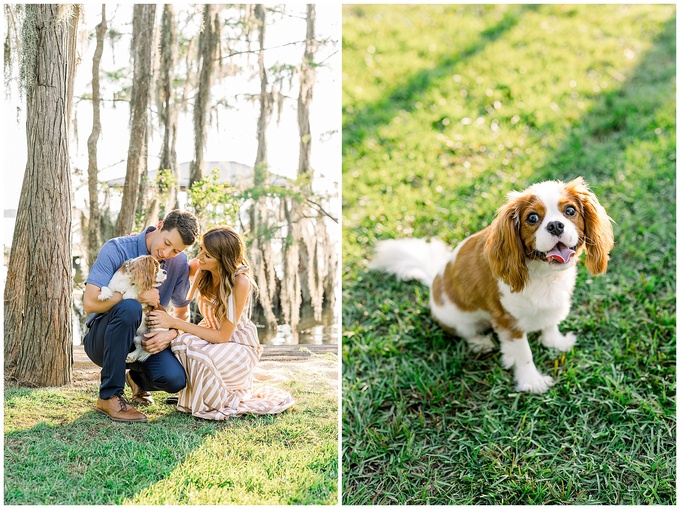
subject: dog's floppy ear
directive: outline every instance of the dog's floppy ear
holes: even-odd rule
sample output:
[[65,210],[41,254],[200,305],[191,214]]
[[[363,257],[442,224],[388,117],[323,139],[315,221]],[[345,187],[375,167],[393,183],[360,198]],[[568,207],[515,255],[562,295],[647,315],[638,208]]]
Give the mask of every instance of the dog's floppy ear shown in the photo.
[[148,256],[141,256],[130,261],[128,270],[132,281],[140,291],[145,291],[153,287],[156,273],[159,267],[159,262],[151,256],[147,255]]
[[484,251],[493,276],[509,285],[512,292],[519,292],[526,286],[529,276],[525,260],[525,250],[520,236],[519,225],[520,203],[519,198],[511,194],[510,201],[499,209],[496,217],[490,226],[490,233],[485,245]]
[[594,194],[590,191],[586,182],[582,177],[578,177],[565,185],[567,192],[574,196],[581,205],[581,209],[584,216],[585,228],[584,234],[585,238],[586,254],[585,265],[591,274],[596,275],[606,272],[609,259],[609,253],[613,247],[614,243],[613,231],[610,218]]

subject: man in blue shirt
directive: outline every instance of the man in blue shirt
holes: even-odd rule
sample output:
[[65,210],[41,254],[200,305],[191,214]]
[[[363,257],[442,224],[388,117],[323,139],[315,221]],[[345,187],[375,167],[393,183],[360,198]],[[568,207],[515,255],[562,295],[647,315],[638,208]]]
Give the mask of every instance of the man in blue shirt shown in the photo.
[[[142,305],[166,307],[172,302],[176,317],[186,320],[188,315],[189,266],[185,250],[195,242],[198,235],[198,223],[194,215],[185,211],[173,210],[155,227],[151,226],[139,234],[115,238],[106,242],[90,270],[84,294],[84,310],[91,314],[87,323],[89,330],[83,341],[85,352],[93,362],[102,368],[99,398],[95,408],[117,422],[146,422],[146,416],[127,403],[123,397],[125,381],[133,390],[133,402],[153,404],[149,390],[158,390],[174,393],[186,386],[186,375],[182,366],[168,347],[179,332],[174,329],[146,334],[143,348],[152,354],[146,361],[126,365],[126,357],[133,348],[135,334],[142,321]],[[141,292],[136,299],[123,299],[121,294],[116,292],[110,299],[103,301],[97,300],[102,287],[107,285],[117,270],[129,259],[150,254],[156,258],[167,273],[166,279],[160,287]]]

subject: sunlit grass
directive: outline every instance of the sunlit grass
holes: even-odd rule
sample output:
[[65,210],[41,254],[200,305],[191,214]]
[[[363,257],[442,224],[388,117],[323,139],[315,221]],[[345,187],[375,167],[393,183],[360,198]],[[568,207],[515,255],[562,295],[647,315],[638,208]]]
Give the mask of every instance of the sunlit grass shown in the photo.
[[[345,6],[343,26],[343,394],[343,501],[350,504],[436,504],[675,503],[675,6],[432,6]],[[507,192],[546,179],[568,180],[580,175],[588,180],[615,221],[616,242],[608,274],[595,278],[580,270],[571,314],[562,326],[580,337],[574,350],[562,356],[535,345],[534,358],[540,369],[556,376],[556,386],[543,396],[515,394],[510,373],[500,367],[497,353],[476,358],[461,342],[443,333],[429,317],[427,288],[366,271],[366,263],[376,239],[438,236],[453,245],[489,224]]]
[[[338,498],[337,445],[337,385],[326,377],[305,375],[283,382],[268,382],[292,392],[297,402],[294,408],[276,416],[246,416],[222,422],[200,420],[175,411],[172,406],[159,403],[142,409],[150,421],[145,424],[116,423],[93,411],[98,388],[76,389],[5,389],[4,504],[132,504],[136,505],[177,504],[265,505],[335,504]],[[156,401],[161,403],[167,395],[155,392]],[[337,359],[328,358],[322,362],[336,365]]]

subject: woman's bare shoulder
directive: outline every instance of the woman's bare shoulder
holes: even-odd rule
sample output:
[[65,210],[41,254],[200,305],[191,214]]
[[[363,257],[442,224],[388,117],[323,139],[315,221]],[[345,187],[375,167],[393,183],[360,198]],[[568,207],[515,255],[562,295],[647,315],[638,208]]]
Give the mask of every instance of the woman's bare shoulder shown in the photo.
[[196,273],[199,267],[198,260],[199,259],[195,258],[191,260],[190,260],[188,264],[189,264],[190,273],[189,274],[190,278],[194,278],[193,277]]
[[246,291],[249,289],[251,284],[247,274],[243,273],[239,273],[234,278],[234,288],[239,290]]

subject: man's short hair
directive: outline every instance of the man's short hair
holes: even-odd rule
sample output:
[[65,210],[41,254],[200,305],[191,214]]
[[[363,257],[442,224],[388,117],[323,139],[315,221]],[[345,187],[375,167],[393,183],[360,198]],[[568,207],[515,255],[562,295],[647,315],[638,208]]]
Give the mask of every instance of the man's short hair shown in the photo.
[[198,236],[199,231],[199,227],[197,219],[192,213],[178,209],[175,209],[168,213],[168,214],[164,220],[161,231],[168,231],[176,228],[181,236],[182,241],[185,245],[190,246],[194,244]]

